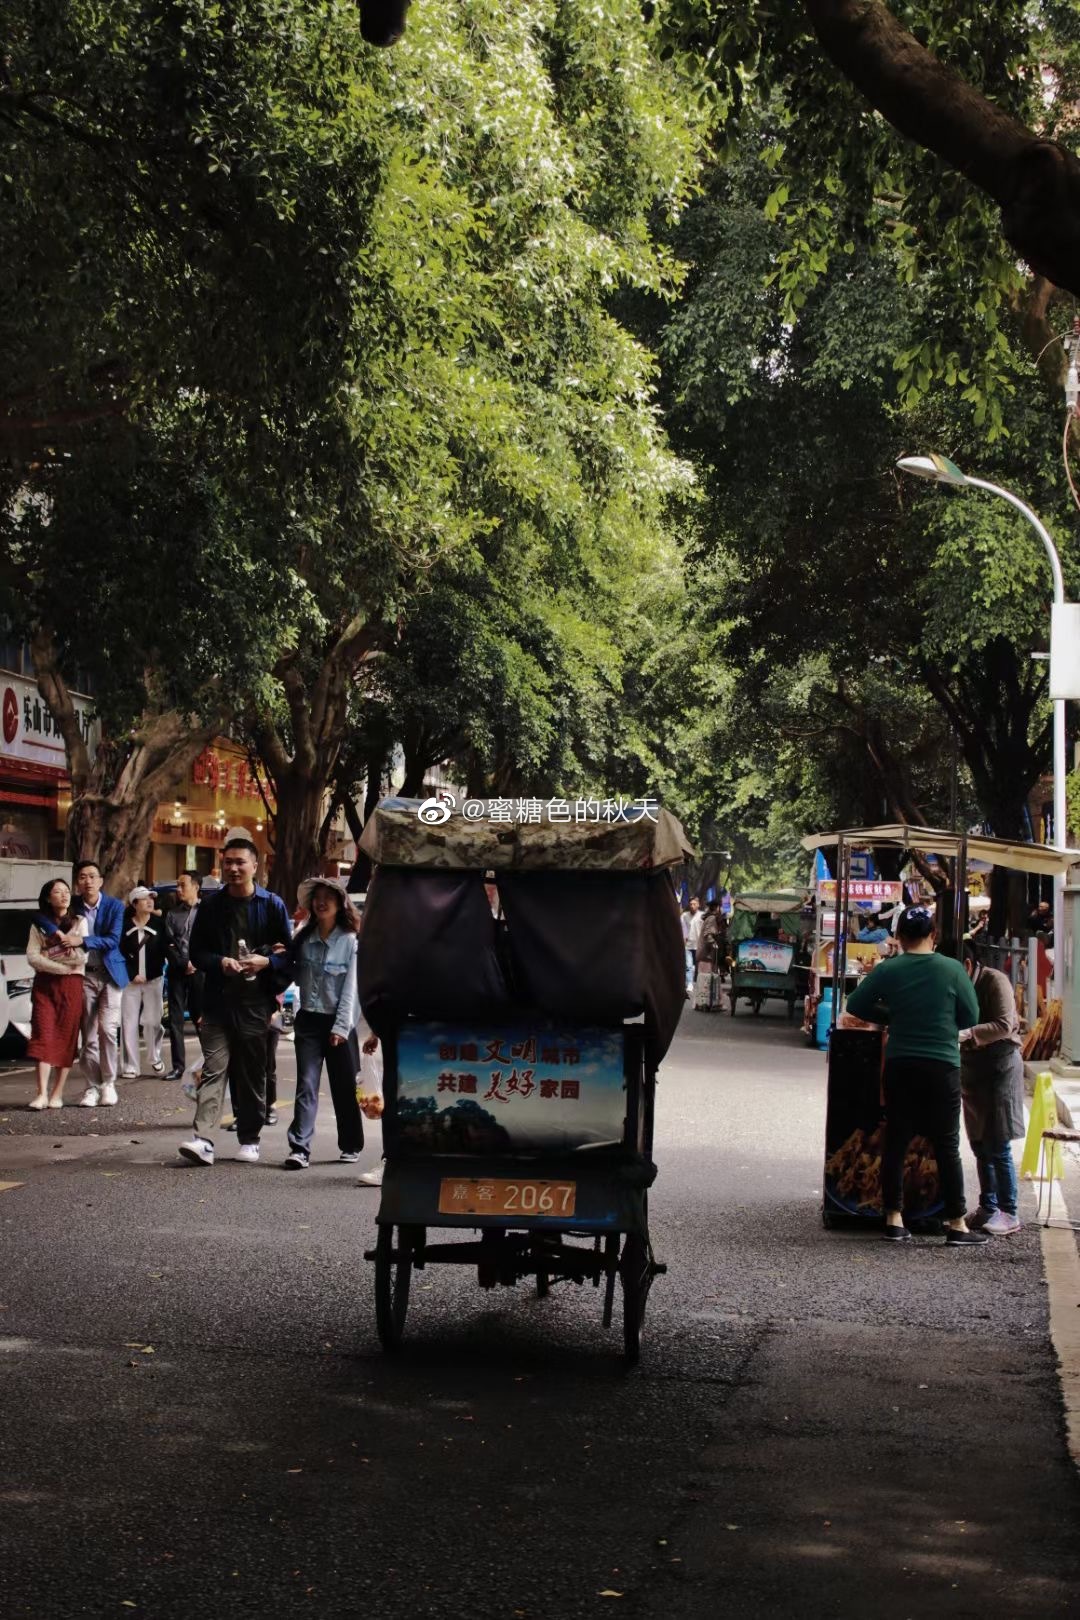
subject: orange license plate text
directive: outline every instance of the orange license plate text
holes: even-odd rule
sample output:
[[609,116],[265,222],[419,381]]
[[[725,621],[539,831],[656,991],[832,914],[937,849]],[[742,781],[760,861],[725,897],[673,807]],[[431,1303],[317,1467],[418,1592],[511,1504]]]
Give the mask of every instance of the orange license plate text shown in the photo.
[[441,1182],[438,1209],[441,1214],[471,1215],[540,1216],[561,1217],[574,1215],[576,1200],[576,1183],[560,1181],[469,1178],[443,1178]]

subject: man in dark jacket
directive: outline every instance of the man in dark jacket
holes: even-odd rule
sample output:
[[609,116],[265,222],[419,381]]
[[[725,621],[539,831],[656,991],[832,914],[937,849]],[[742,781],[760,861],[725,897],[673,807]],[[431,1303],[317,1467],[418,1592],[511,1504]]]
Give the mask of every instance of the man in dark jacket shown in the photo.
[[200,895],[201,877],[195,870],[180,873],[176,883],[177,903],[165,917],[165,933],[168,980],[169,1025],[172,1067],[166,1078],[173,1081],[182,1078],[186,1065],[185,1036],[185,1013],[189,1013],[193,1026],[197,1025],[201,1012],[203,977],[190,958],[190,940]]
[[215,1153],[210,1133],[218,1124],[230,1078],[235,1092],[239,1161],[253,1163],[259,1158],[259,1140],[266,1114],[267,1033],[279,990],[284,989],[289,977],[288,946],[291,936],[290,920],[282,900],[256,884],[257,850],[247,830],[238,827],[227,834],[222,856],[223,888],[200,901],[190,937],[190,959],[205,976],[203,1015],[200,1033],[204,1063],[197,1093],[193,1138],[179,1147],[180,1155],[193,1164],[212,1165]]

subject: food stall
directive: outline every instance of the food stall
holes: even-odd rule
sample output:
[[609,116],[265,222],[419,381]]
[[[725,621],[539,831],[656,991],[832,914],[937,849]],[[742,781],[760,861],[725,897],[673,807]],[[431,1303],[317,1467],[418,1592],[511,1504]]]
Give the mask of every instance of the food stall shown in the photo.
[[[814,927],[804,1006],[804,1031],[812,1043],[823,1049],[828,1045],[828,1032],[832,1025],[833,990],[836,944],[836,914],[839,886],[835,878],[819,878],[815,884],[814,907]],[[898,880],[851,877],[844,887],[842,898],[843,919],[842,935],[848,942],[845,954],[843,992],[845,997],[865,973],[888,951],[889,947],[878,943],[861,943],[851,936],[851,920],[861,910],[873,912],[903,904],[905,886]]]
[[[827,1228],[846,1222],[880,1221],[882,1214],[880,1171],[886,1121],[880,1093],[886,1032],[875,1027],[845,1028],[838,1025],[853,947],[847,936],[845,904],[833,910],[831,1031],[829,1040],[822,1220]],[[969,860],[1047,876],[1065,872],[1080,863],[1080,852],[896,823],[872,828],[849,829],[803,839],[806,850],[836,850],[829,863],[841,897],[847,894],[852,880],[852,859],[854,852],[886,848],[938,861],[947,874],[947,887],[938,897],[939,948],[958,953],[966,924],[966,874]],[[910,1144],[904,1168],[905,1212],[909,1224],[936,1218],[941,1208],[937,1169],[929,1139],[918,1135]],[[1071,959],[1071,940],[1061,942]]]

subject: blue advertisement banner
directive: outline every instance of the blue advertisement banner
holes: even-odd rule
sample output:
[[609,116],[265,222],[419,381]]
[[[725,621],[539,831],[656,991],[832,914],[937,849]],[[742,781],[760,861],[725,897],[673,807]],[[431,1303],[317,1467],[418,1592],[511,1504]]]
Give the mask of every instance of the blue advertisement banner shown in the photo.
[[399,1142],[421,1151],[452,1154],[473,1153],[564,1152],[618,1143],[622,1141],[625,1112],[624,1044],[621,1030],[529,1024],[469,1026],[430,1021],[408,1022],[398,1034],[396,1128]]

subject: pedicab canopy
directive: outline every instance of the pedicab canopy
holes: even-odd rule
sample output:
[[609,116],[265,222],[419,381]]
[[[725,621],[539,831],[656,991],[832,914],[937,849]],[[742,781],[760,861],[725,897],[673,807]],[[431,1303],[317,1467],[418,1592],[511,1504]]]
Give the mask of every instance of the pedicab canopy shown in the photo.
[[756,931],[758,918],[763,914],[776,920],[782,932],[795,938],[803,931],[801,915],[804,904],[804,892],[799,890],[784,890],[741,894],[733,897],[730,936],[735,943],[752,938]]
[[[389,799],[379,805],[364,829],[360,846],[376,865],[368,891],[360,951],[360,997],[365,1016],[378,1035],[393,1033],[407,1017],[431,1020],[510,1022],[526,1013],[588,1025],[615,1025],[634,1018],[644,1023],[647,1058],[655,1067],[668,1049],[685,1002],[684,951],[679,909],[670,869],[693,853],[676,818],[653,804],[618,805],[618,814],[578,819],[571,801],[568,820],[522,820],[518,801],[470,801],[467,819],[447,795],[442,802]],[[501,917],[497,919],[484,886],[487,873],[497,889]],[[545,812],[565,801],[519,801]],[[592,799],[579,804],[601,812],[610,807]]]

